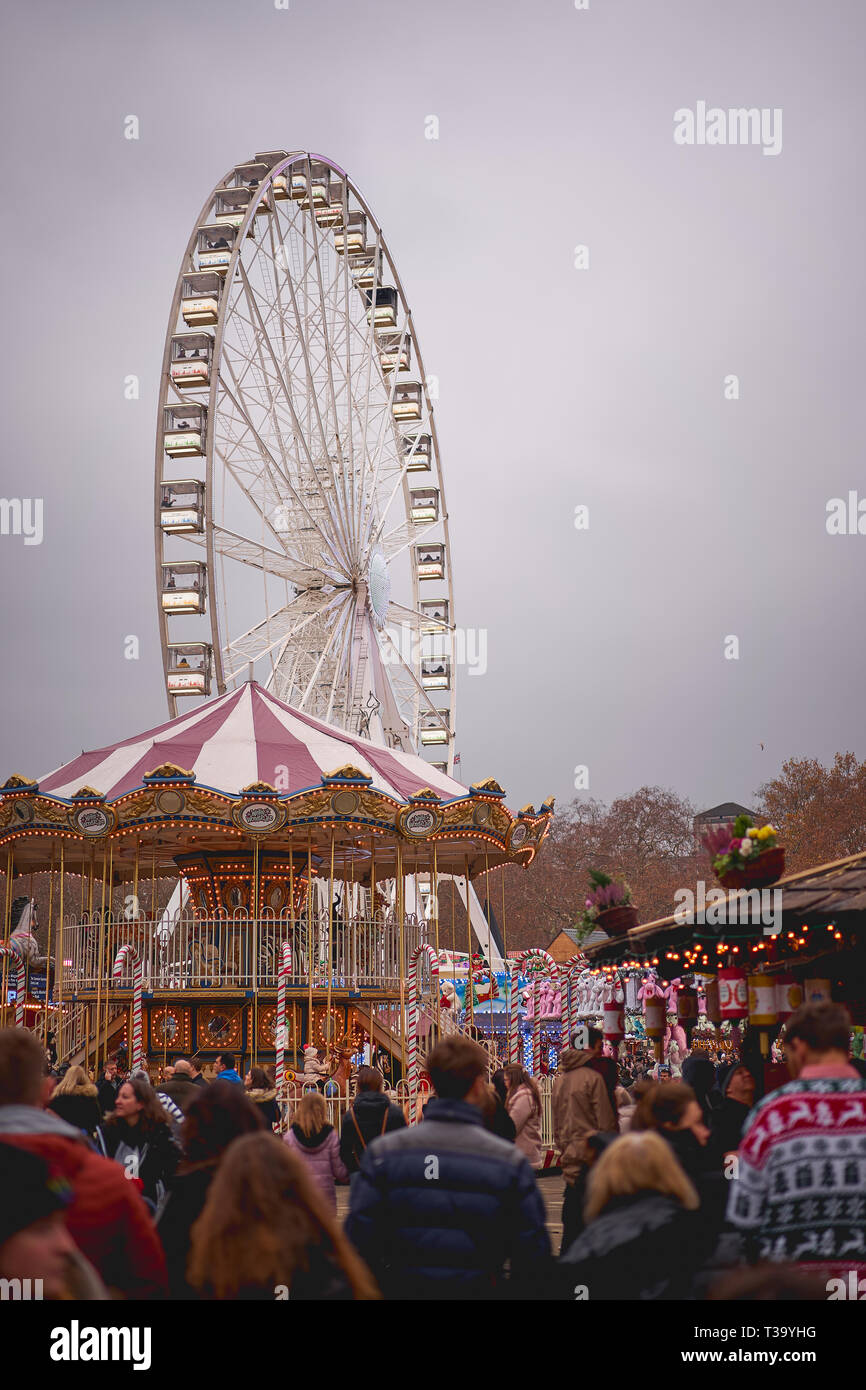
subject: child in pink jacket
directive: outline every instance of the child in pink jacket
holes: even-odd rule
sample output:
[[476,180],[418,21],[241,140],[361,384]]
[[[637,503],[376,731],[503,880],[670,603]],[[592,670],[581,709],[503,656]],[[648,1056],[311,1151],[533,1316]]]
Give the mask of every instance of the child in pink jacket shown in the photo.
[[330,1210],[336,1211],[336,1183],[347,1183],[349,1179],[348,1171],[340,1158],[338,1133],[327,1121],[327,1109],[323,1097],[315,1091],[304,1095],[298,1106],[293,1123],[283,1139],[305,1165],[317,1187],[324,1196]]

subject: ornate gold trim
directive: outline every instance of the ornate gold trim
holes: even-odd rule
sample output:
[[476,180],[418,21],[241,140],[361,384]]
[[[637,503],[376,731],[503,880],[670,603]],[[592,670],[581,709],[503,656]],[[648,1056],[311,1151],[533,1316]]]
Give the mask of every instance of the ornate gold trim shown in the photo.
[[145,773],[142,780],[146,783],[153,779],[196,781],[196,776],[193,771],[184,769],[173,763],[167,762],[149,772]]

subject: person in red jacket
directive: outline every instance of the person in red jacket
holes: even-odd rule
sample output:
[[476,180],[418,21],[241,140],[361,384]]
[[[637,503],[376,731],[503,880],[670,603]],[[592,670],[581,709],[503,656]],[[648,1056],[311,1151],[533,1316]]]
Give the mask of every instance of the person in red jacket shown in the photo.
[[[14,1145],[40,1157],[72,1186],[73,1198],[66,1212],[68,1233],[111,1291],[124,1297],[142,1299],[163,1297],[166,1291],[165,1263],[161,1245],[136,1181],[125,1178],[122,1167],[94,1153],[80,1132],[43,1107],[47,1091],[44,1070],[44,1051],[35,1034],[21,1028],[0,1029],[0,1143]],[[0,1172],[4,1163],[0,1149]]]

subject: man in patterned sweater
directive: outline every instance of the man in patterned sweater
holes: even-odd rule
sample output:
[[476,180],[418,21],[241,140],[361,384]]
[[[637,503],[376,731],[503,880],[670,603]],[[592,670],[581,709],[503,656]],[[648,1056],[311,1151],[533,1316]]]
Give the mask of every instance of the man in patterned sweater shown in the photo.
[[749,1114],[740,1145],[738,1171],[728,1203],[728,1220],[744,1234],[754,1258],[797,1264],[828,1279],[855,1271],[858,1279],[866,1274],[866,1082],[848,1060],[850,1020],[846,1010],[835,1003],[804,1005],[788,1020],[783,1043],[793,1080],[764,1097]]

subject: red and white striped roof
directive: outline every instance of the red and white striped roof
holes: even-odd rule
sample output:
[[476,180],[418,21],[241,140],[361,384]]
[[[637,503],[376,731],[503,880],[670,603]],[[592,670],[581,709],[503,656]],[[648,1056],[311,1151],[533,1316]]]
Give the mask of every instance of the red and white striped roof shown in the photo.
[[148,732],[81,756],[39,779],[40,791],[62,798],[71,798],[83,785],[91,786],[110,801],[142,786],[144,776],[166,762],[194,772],[197,783],[234,796],[256,780],[268,782],[290,795],[321,784],[323,776],[350,762],[369,777],[376,789],[401,801],[427,786],[446,799],[468,795],[465,787],[418,756],[380,747],[286,705],[256,682],[248,682],[239,689],[222,695]]

